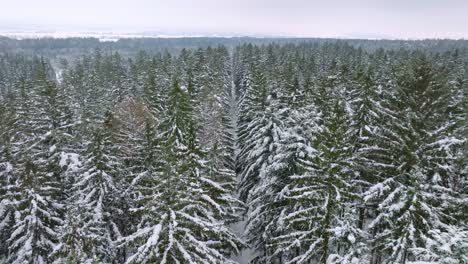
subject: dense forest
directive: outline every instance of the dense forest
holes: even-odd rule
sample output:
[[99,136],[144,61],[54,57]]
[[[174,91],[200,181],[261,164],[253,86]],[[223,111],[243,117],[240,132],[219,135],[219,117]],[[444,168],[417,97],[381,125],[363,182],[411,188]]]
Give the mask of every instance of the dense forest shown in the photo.
[[435,40],[415,41],[391,41],[312,39],[137,39],[106,43],[93,39],[62,39],[15,40],[0,37],[0,263],[292,263],[360,264],[423,263],[463,264],[468,259],[468,41]]

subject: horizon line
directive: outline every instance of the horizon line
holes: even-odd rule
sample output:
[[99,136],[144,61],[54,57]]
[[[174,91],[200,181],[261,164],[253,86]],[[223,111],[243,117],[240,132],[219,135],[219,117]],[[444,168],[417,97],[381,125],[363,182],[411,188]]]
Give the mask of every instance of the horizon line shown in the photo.
[[319,39],[328,40],[357,40],[380,41],[417,41],[438,40],[461,41],[468,41],[468,38],[462,37],[458,38],[454,37],[433,37],[411,38],[385,37],[345,36],[311,36],[289,35],[277,35],[257,33],[252,34],[246,33],[211,33],[201,34],[195,33],[191,34],[175,33],[162,33],[153,35],[148,33],[158,33],[156,32],[123,32],[119,33],[90,31],[82,31],[68,32],[62,31],[42,33],[40,32],[3,32],[0,28],[0,37],[15,40],[54,39],[67,39],[84,38],[97,39],[103,42],[110,41],[115,41],[129,39],[172,39],[195,38],[207,38],[230,39],[241,38],[264,39],[301,39],[308,40]]

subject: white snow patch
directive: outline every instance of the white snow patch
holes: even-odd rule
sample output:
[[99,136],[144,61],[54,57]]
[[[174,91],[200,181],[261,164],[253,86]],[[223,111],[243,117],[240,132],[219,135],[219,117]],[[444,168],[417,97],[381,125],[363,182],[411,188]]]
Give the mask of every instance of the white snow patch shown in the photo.
[[54,152],[57,148],[56,145],[54,145],[50,147],[49,150],[50,153]]
[[60,156],[59,166],[62,167],[67,166],[70,171],[74,172],[78,171],[82,164],[79,158],[79,154],[73,153],[68,153],[62,152]]
[[10,173],[13,169],[13,168],[12,164],[8,162],[3,162],[5,163],[1,163],[0,166],[1,172],[0,170],[0,175],[3,174]]

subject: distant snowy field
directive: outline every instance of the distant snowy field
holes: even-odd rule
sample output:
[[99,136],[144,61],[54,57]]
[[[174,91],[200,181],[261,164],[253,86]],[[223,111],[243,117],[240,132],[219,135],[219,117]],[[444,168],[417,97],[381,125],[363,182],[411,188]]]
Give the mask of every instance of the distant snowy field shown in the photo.
[[116,41],[120,39],[133,38],[177,38],[200,37],[222,37],[226,38],[237,37],[255,37],[260,38],[283,37],[287,35],[277,34],[279,35],[261,34],[250,32],[245,32],[241,33],[235,32],[230,32],[190,31],[168,31],[163,29],[151,27],[140,27],[136,28],[132,27],[125,28],[119,27],[118,29],[109,27],[100,27],[84,28],[80,26],[65,26],[55,25],[51,26],[37,25],[0,25],[0,36],[18,39],[56,38],[58,39],[78,37],[83,38],[96,38],[102,41]]
[[116,41],[120,39],[131,38],[172,38],[195,37],[204,37],[207,35],[198,35],[190,34],[174,35],[154,33],[145,33],[147,32],[139,33],[129,33],[123,32],[119,33],[109,32],[64,32],[60,31],[54,32],[47,32],[25,31],[18,32],[12,31],[0,31],[0,36],[3,36],[16,39],[24,39],[47,38],[74,38],[78,37],[83,38],[97,38],[101,41]]
[[241,34],[225,32],[224,33],[202,32],[173,32],[169,33],[162,31],[153,29],[143,30],[128,29],[115,31],[111,29],[93,29],[85,30],[81,29],[57,28],[52,29],[50,28],[40,28],[32,27],[28,28],[16,27],[0,27],[0,36],[18,39],[56,38],[58,39],[69,38],[74,38],[78,37],[83,38],[96,38],[102,41],[116,41],[120,39],[131,38],[175,38],[198,37],[223,37],[227,38],[234,37],[243,37],[247,36],[256,37],[274,37],[276,36],[252,34],[248,33]]

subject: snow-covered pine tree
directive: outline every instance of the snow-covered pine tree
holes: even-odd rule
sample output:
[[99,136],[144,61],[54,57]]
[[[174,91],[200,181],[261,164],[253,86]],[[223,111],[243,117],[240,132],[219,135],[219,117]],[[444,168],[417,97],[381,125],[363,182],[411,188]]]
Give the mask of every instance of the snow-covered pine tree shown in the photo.
[[[370,69],[366,69],[363,65],[358,65],[356,72],[352,74],[348,85],[345,86],[345,94],[347,102],[347,111],[351,118],[350,127],[350,141],[353,142],[353,154],[354,168],[353,166],[354,175],[353,179],[357,182],[357,187],[356,192],[361,195],[371,184],[375,183],[378,179],[376,171],[380,171],[380,168],[374,163],[368,159],[366,153],[374,149],[374,142],[375,138],[372,135],[378,131],[377,125],[381,115],[379,111],[380,106],[379,102],[378,85]],[[369,213],[373,210],[362,203],[359,206],[359,228],[365,230],[364,222],[370,217]]]
[[114,156],[116,152],[110,137],[109,133],[98,128],[94,133],[92,140],[89,144],[86,152],[83,157],[83,165],[80,170],[80,174],[73,186],[73,194],[66,220],[59,246],[55,250],[60,260],[65,262],[74,258],[80,258],[79,261],[91,261],[111,262],[115,254],[115,248],[113,240],[115,237],[116,226],[112,216],[118,212],[118,206],[115,198],[119,196],[119,189],[115,183],[116,179],[119,175],[119,164],[117,158]]
[[268,166],[276,152],[283,126],[279,113],[280,107],[277,95],[273,93],[268,85],[265,74],[265,69],[260,61],[245,66],[243,79],[239,83],[243,91],[239,106],[238,131],[238,144],[239,152],[236,158],[237,171],[240,175],[240,181],[238,186],[240,198],[246,203],[247,208],[246,215],[247,219],[245,234],[249,243],[258,254],[250,261],[255,262],[267,261],[267,251],[266,246],[271,235],[266,235],[266,229],[271,229],[275,224],[272,220],[275,215],[273,205],[275,191],[273,186],[274,176],[270,175]]
[[10,188],[10,196],[14,199],[15,215],[13,230],[7,241],[9,245],[9,256],[7,261],[10,263],[47,263],[49,254],[57,241],[58,235],[57,228],[62,222],[59,212],[63,207],[55,202],[58,196],[60,189],[57,183],[38,171],[37,165],[33,163],[29,157],[24,157],[21,163],[19,164],[20,168],[15,169],[15,174],[20,175],[20,179],[15,182],[16,188]]
[[191,100],[187,92],[181,88],[175,79],[168,97],[166,119],[162,124],[161,144],[162,148],[160,159],[163,163],[151,165],[154,169],[143,175],[135,182],[135,187],[139,195],[138,200],[140,204],[133,210],[140,215],[141,220],[135,233],[122,240],[121,246],[133,247],[126,263],[175,263],[179,262],[192,263],[230,263],[227,257],[230,252],[238,253],[241,243],[239,239],[225,226],[225,220],[220,217],[224,212],[231,212],[234,199],[230,200],[222,199],[223,203],[218,203],[219,199],[218,192],[213,192],[212,188],[220,190],[221,186],[216,182],[216,178],[208,178],[205,161],[202,157],[203,153],[198,145],[196,138],[196,129],[192,114]]
[[279,221],[288,232],[274,238],[274,243],[285,252],[290,252],[285,263],[359,263],[364,248],[363,235],[358,226],[357,202],[359,197],[354,192],[352,180],[352,144],[349,140],[349,118],[346,114],[343,99],[336,98],[329,102],[330,108],[322,109],[321,126],[313,137],[313,144],[314,150],[304,154],[300,165],[303,169],[303,173],[290,176],[290,181],[284,188],[281,194],[288,203],[289,210],[285,210]]
[[[88,256],[88,251],[90,251],[90,245],[87,244],[87,239],[89,235],[83,219],[82,211],[86,211],[79,204],[68,201],[65,207],[66,212],[65,213],[63,223],[59,229],[60,233],[58,240],[59,242],[54,248],[50,255],[54,259],[54,263],[58,264],[61,263],[68,263],[72,264],[77,263],[91,263],[97,259]],[[71,197],[72,199],[76,197]]]
[[[264,104],[264,109],[257,112],[255,117],[248,124],[253,128],[245,139],[244,144],[250,144],[250,149],[242,149],[241,153],[248,157],[244,162],[258,166],[252,170],[248,176],[241,174],[241,192],[245,181],[252,181],[252,187],[248,191],[246,199],[248,211],[247,218],[246,234],[251,244],[257,251],[257,255],[251,261],[255,263],[280,263],[290,256],[290,252],[283,250],[282,245],[274,242],[273,238],[288,232],[280,221],[281,215],[286,213],[289,208],[286,206],[287,202],[281,194],[281,190],[288,184],[290,176],[300,173],[299,159],[301,155],[313,151],[308,145],[304,136],[304,130],[315,128],[301,129],[304,126],[313,124],[314,117],[312,109],[305,107],[305,102],[297,102],[294,94],[302,93],[296,78],[291,77],[286,79],[292,83],[282,85],[285,87],[274,87],[264,102],[257,98],[257,102]],[[252,96],[252,90],[247,90],[245,96]],[[252,85],[256,82],[257,78],[252,78]],[[263,94],[257,92],[261,99]],[[291,89],[298,90],[292,93]],[[306,123],[298,123],[303,120]],[[251,99],[250,103],[256,102]],[[296,85],[295,89],[290,87]]]
[[232,211],[219,211],[219,217],[225,219],[226,223],[231,223],[238,219],[238,213],[242,212],[242,204],[237,199],[233,199],[233,195],[237,187],[237,182],[235,170],[236,143],[237,135],[235,130],[237,126],[237,101],[233,82],[230,61],[224,61],[223,78],[223,83],[220,96],[216,96],[218,101],[215,110],[221,112],[217,114],[218,131],[212,131],[218,135],[212,137],[210,146],[206,149],[207,153],[206,175],[203,180],[205,182],[203,188],[208,189],[217,203],[227,205],[231,204],[227,208]]
[[1,173],[0,182],[1,209],[0,216],[1,222],[0,226],[1,233],[0,246],[1,250],[0,257],[3,261],[8,258],[9,252],[8,251],[9,244],[8,240],[11,234],[14,222],[15,208],[15,201],[17,192],[18,178],[16,172],[20,168],[21,160],[21,151],[32,143],[30,142],[31,138],[28,134],[31,117],[33,110],[30,93],[32,93],[32,83],[29,76],[31,76],[31,69],[25,69],[24,66],[32,61],[26,60],[22,60],[14,57],[13,60],[19,59],[15,62],[19,69],[15,80],[5,81],[14,76],[5,76],[2,98],[2,105],[0,109],[1,120],[3,120],[0,125],[0,175]]
[[374,162],[384,169],[377,172],[380,180],[369,188],[365,194],[365,202],[376,205],[377,215],[368,225],[373,235],[373,250],[372,263],[414,263],[422,261],[444,263],[454,263],[454,252],[459,244],[457,240],[449,239],[461,232],[463,220],[459,218],[457,212],[463,203],[460,193],[451,188],[450,183],[454,175],[452,150],[462,142],[452,134],[454,123],[449,106],[452,97],[444,79],[438,73],[442,72],[427,55],[417,53],[399,67],[400,71],[396,75],[395,89],[386,99],[381,112],[383,117],[379,122],[379,133],[374,134],[376,145],[371,152]]
[[143,88],[146,78],[149,74],[148,67],[150,61],[148,55],[145,51],[141,50],[134,58],[128,58],[128,81],[127,85],[128,85],[130,91],[127,96],[136,97],[143,97]]
[[[200,125],[198,130],[200,143],[206,149],[212,148],[216,144],[222,141],[224,131],[223,116],[223,100],[226,82],[225,78],[226,76],[231,77],[230,74],[224,72],[232,70],[228,67],[229,61],[229,55],[221,49],[208,49],[210,61],[205,62],[204,68],[205,68],[203,75],[204,77],[193,83],[197,90],[199,89],[198,96],[195,100],[200,101],[195,103],[194,115],[198,123],[204,125]],[[198,83],[203,80],[203,83]]]
[[293,63],[288,63],[285,67],[281,73],[279,82],[282,89],[278,92],[282,93],[279,96],[281,100],[285,102],[288,106],[294,109],[298,109],[306,104],[305,91],[301,86],[299,72],[298,70],[294,68]]
[[157,82],[156,71],[158,69],[154,69],[156,66],[156,61],[154,58],[152,61],[153,69],[150,69],[143,85],[143,97],[151,112],[154,116],[158,116],[162,114],[164,108],[163,104],[165,96],[164,97],[164,92],[160,86]]
[[[152,113],[159,113],[151,110],[152,106],[148,107],[143,101],[136,98],[129,97],[115,107],[111,118],[106,127],[112,134],[113,138],[113,142],[117,147],[115,150],[115,155],[120,165],[119,172],[119,176],[116,180],[115,184],[119,186],[119,194],[113,198],[118,206],[119,210],[113,214],[113,218],[118,230],[123,237],[133,233],[138,223],[138,215],[131,213],[130,209],[139,203],[135,199],[138,195],[134,187],[134,182],[138,181],[140,176],[153,171],[155,165],[158,160],[160,150],[157,141],[157,124],[163,116],[161,112],[156,119]],[[127,247],[119,247],[116,258],[121,262],[125,261],[127,253]]]
[[288,212],[287,200],[281,193],[282,189],[290,182],[290,176],[299,174],[303,170],[299,165],[300,156],[312,151],[295,126],[288,122],[288,118],[293,118],[294,112],[287,108],[287,106],[280,107],[278,99],[273,97],[269,100],[269,104],[265,110],[265,117],[268,121],[267,126],[261,127],[269,130],[263,141],[257,143],[254,149],[258,149],[268,140],[270,144],[268,145],[269,156],[263,163],[258,173],[258,181],[249,192],[247,199],[248,217],[246,231],[250,243],[253,244],[260,254],[251,261],[254,263],[281,263],[290,256],[290,252],[284,249],[283,245],[274,242],[274,237],[281,236],[289,231],[283,224],[281,217]]
[[[265,114],[262,112],[266,109],[269,93],[267,83],[263,72],[258,64],[250,70],[252,74],[245,77],[249,79],[245,83],[245,91],[240,101],[239,112],[239,124],[238,139],[240,152],[236,159],[238,159],[236,163],[239,167],[236,169],[241,175],[239,187],[240,198],[245,201],[251,188],[255,185],[258,180],[258,172],[262,166],[262,164],[267,158],[270,151],[268,146],[271,142],[268,141],[263,144],[264,138],[268,138],[271,131],[259,128],[263,125],[268,126],[268,120],[261,117]],[[253,149],[256,145],[263,150]],[[269,125],[274,126],[274,124]]]
[[0,264],[7,257],[8,247],[7,240],[9,236],[13,222],[13,204],[11,203],[10,190],[14,184],[14,175],[12,174],[13,168],[12,141],[14,133],[15,111],[15,100],[11,93],[7,98],[0,98],[0,120],[3,120],[0,124]]
[[238,150],[238,139],[237,130],[239,116],[237,88],[234,79],[234,72],[233,59],[225,62],[223,73],[223,90],[221,98],[222,110],[222,115],[221,119],[222,127],[222,135],[220,141],[223,150],[222,153],[225,165],[224,165],[227,169],[232,170],[237,178],[237,174],[235,173],[236,165],[235,163]]
[[49,79],[52,74],[48,63],[42,59],[38,59],[33,62],[32,86],[27,94],[29,105],[23,105],[17,114],[27,114],[17,121],[19,131],[17,139],[22,140],[15,152],[15,165],[12,170],[16,178],[15,186],[12,190],[11,196],[15,207],[15,224],[8,240],[9,246],[9,262],[16,263],[30,262],[35,263],[41,263],[49,261],[49,256],[58,238],[58,228],[62,222],[63,205],[61,200],[64,198],[63,169],[60,165],[61,152],[67,148],[67,141],[71,127],[71,119],[62,92],[54,82]]

